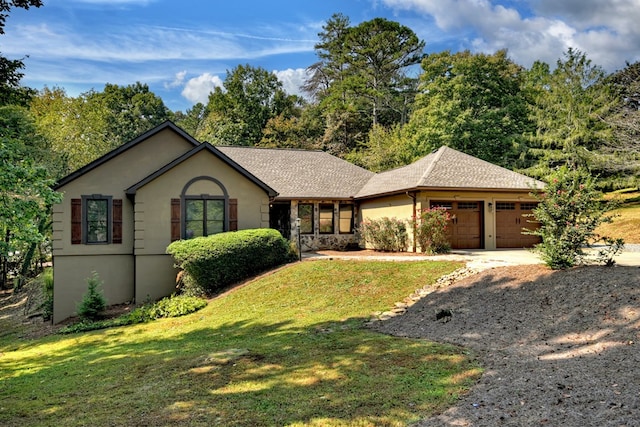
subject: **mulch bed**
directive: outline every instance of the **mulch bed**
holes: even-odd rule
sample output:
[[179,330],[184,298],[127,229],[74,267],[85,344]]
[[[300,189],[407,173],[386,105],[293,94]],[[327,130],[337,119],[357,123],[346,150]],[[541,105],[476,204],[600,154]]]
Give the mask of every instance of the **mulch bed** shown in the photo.
[[[485,371],[478,383],[452,408],[443,413],[420,422],[421,426],[640,426],[640,278],[640,267],[583,267],[562,271],[552,271],[543,266],[516,266],[490,269],[433,292],[409,309],[405,315],[372,324],[372,328],[383,333],[450,343],[470,349]],[[443,310],[451,313],[450,317],[436,319]]]

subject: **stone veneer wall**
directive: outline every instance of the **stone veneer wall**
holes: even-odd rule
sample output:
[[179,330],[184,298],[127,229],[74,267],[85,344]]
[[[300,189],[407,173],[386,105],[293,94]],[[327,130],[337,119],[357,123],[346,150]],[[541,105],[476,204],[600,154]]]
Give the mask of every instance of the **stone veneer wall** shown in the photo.
[[[359,245],[359,235],[355,232],[351,234],[340,234],[338,231],[339,211],[339,201],[309,201],[301,200],[291,202],[291,216],[290,220],[291,226],[291,238],[297,245],[298,239],[297,230],[295,225],[295,221],[298,215],[298,203],[314,203],[314,234],[304,234],[300,236],[300,241],[303,252],[319,250],[344,250]],[[320,234],[318,230],[318,209],[320,204],[334,204],[334,234]],[[354,229],[357,224],[358,213],[354,204]]]

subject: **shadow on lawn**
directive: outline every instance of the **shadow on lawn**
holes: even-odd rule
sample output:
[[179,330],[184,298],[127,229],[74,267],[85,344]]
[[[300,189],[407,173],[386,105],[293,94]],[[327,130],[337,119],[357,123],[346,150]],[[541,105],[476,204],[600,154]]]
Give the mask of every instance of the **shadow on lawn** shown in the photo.
[[[466,425],[497,425],[509,420],[519,425],[531,425],[548,422],[554,425],[628,425],[629,420],[640,420],[638,386],[640,382],[640,350],[640,270],[636,267],[581,267],[563,271],[537,270],[530,266],[491,270],[467,279],[452,287],[433,293],[410,309],[404,316],[377,325],[376,330],[395,335],[426,339],[464,346],[479,354],[485,374],[467,397],[449,412],[456,415],[455,420],[449,419],[450,424],[430,419],[423,422],[425,426],[453,425],[454,421]],[[435,321],[435,312],[443,307],[452,311],[451,319],[446,323]]]
[[[161,333],[136,341],[131,335],[147,327],[122,328],[48,340],[35,353],[28,352],[18,360],[0,360],[3,389],[0,393],[0,425],[34,425],[54,423],[61,425],[201,425],[245,426],[278,425],[398,425],[447,404],[479,374],[458,348],[380,335],[360,328],[364,319],[351,319],[297,328],[290,322],[271,324],[239,322],[209,328],[203,316],[200,325],[185,333],[175,335],[171,330],[180,327],[181,320],[165,320],[166,336]],[[63,340],[68,345],[56,347]]]

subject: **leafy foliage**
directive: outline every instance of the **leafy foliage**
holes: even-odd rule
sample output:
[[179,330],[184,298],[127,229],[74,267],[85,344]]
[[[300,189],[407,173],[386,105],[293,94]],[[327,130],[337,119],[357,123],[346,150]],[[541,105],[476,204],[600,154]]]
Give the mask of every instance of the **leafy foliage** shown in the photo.
[[547,64],[535,63],[527,77],[527,95],[530,96],[531,116],[536,126],[536,133],[531,135],[529,156],[534,160],[534,166],[526,170],[530,174],[539,178],[545,177],[555,168],[562,165],[567,165],[573,168],[585,167],[598,174],[594,167],[598,148],[607,140],[611,139],[611,129],[603,119],[611,110],[615,102],[608,85],[604,84],[605,73],[602,68],[593,64],[586,54],[574,49],[568,49],[563,58],[558,60],[555,69],[550,73]]
[[603,222],[611,222],[613,218],[605,213],[614,208],[612,204],[601,201],[601,193],[595,189],[595,180],[585,169],[571,169],[564,165],[550,176],[548,186],[541,192],[533,193],[539,203],[533,214],[540,223],[540,228],[528,233],[542,237],[542,242],[534,247],[545,263],[553,269],[562,269],[574,266],[585,260],[585,249],[601,239],[594,230]]
[[453,54],[447,51],[431,55],[422,62],[423,73],[420,77],[419,93],[416,98],[416,108],[405,131],[414,160],[427,154],[443,145],[448,146],[479,158],[507,167],[512,167],[523,148],[523,134],[531,129],[526,101],[520,89],[523,69],[508,59],[506,51],[502,50],[492,55],[476,54],[466,51]]
[[415,79],[406,76],[407,70],[423,58],[424,42],[419,40],[412,30],[395,22],[380,18],[364,22],[351,28],[349,19],[341,14],[334,14],[327,22],[319,34],[320,41],[315,47],[319,61],[310,67],[311,75],[304,87],[319,103],[322,109],[326,125],[322,143],[327,150],[340,156],[366,143],[366,137],[371,127],[377,124],[388,126],[406,121],[414,97]]
[[53,299],[54,287],[53,268],[46,268],[41,274],[42,285],[44,297],[44,300],[40,308],[43,314],[43,320],[50,320],[53,315]]
[[103,294],[101,287],[103,283],[95,271],[92,276],[87,279],[88,288],[77,308],[78,315],[83,319],[93,321],[99,319],[106,307],[106,300]]
[[[4,263],[10,253],[18,251],[27,253],[34,247],[46,240],[46,226],[49,220],[49,208],[53,203],[61,200],[61,195],[50,188],[54,181],[50,177],[52,172],[42,165],[47,159],[46,142],[36,131],[28,112],[19,106],[0,107],[0,257]],[[48,166],[53,168],[52,161]]]
[[419,213],[418,217],[413,220],[415,227],[415,239],[420,248],[423,253],[436,254],[449,252],[451,248],[446,232],[451,216],[449,212],[445,209],[439,208],[432,208],[430,209],[424,209]]
[[195,293],[211,294],[227,286],[245,279],[273,267],[292,261],[289,243],[276,229],[248,229],[235,232],[229,232],[173,242],[167,249],[167,253],[173,256],[177,267],[185,271],[186,275],[185,282],[188,292]]
[[360,224],[359,231],[363,244],[372,246],[375,250],[393,252],[401,252],[406,251],[408,244],[408,236],[405,221],[395,218],[384,217],[379,219],[366,219]]
[[290,117],[295,105],[298,101],[297,97],[287,95],[282,88],[282,84],[274,74],[260,67],[255,67],[248,65],[239,65],[228,73],[224,83],[224,89],[217,87],[209,96],[209,101],[206,107],[203,123],[195,137],[208,140],[213,144],[222,145],[254,145],[260,142],[263,131],[269,120],[281,115],[285,118]]
[[59,334],[65,334],[83,332],[148,322],[157,319],[183,316],[197,311],[203,308],[207,305],[207,301],[198,297],[182,295],[173,295],[152,304],[146,304],[116,318],[95,321],[85,320],[65,327],[59,330]]

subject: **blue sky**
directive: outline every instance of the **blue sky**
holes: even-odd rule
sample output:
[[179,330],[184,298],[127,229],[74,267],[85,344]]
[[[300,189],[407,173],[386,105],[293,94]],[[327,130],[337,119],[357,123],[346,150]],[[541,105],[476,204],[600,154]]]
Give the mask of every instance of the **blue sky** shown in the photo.
[[353,25],[378,17],[384,17],[410,27],[426,44],[426,52],[469,50],[490,53],[506,47],[512,59],[528,68],[536,58],[552,64],[570,47],[582,50],[597,64],[612,72],[640,59],[640,0],[284,0],[44,0],[44,6],[38,9],[12,11],[7,21],[4,35],[0,35],[0,52],[10,58],[26,58],[23,84],[35,88],[62,86],[71,97],[91,89],[101,91],[106,83],[125,85],[139,81],[145,83],[173,110],[186,110],[198,101],[206,103],[207,96],[213,87],[222,85],[226,72],[239,64],[259,66],[276,73],[289,93],[298,93],[306,68],[317,60],[313,48],[323,24],[334,13],[341,13],[349,17]]

